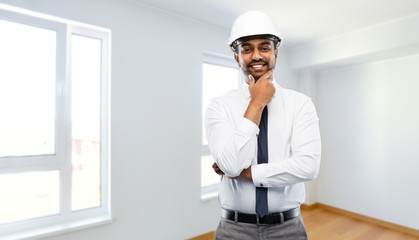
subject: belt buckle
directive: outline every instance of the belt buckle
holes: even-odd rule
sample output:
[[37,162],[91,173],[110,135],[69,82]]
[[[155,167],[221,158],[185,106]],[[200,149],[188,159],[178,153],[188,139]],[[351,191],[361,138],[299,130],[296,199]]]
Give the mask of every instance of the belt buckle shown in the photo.
[[259,227],[260,223],[259,219],[260,221],[260,219],[258,214],[256,214],[256,223]]
[[285,220],[284,213],[282,212],[280,212],[280,224],[283,224]]

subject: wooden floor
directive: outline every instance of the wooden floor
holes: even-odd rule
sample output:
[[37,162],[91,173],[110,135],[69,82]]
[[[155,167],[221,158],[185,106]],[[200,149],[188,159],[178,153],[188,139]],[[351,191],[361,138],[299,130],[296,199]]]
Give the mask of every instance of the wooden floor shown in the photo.
[[310,210],[302,210],[302,215],[308,235],[308,240],[418,240],[419,238],[411,235],[386,228],[345,216],[337,214],[321,208],[317,208]]
[[[308,240],[419,240],[419,238],[408,234],[383,227],[367,222],[329,211],[327,209],[319,208],[308,210],[301,210],[302,215],[308,235]],[[210,232],[190,239],[189,240],[214,240],[214,232]]]

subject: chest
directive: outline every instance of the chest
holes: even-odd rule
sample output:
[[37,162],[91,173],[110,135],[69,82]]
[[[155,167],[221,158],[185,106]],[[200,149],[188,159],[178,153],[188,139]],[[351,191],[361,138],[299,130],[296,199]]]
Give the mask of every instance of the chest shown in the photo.
[[[296,111],[293,104],[286,103],[282,98],[275,97],[268,106],[268,142],[269,152],[277,150],[283,152],[283,151],[288,152],[286,149],[290,148],[295,120]],[[236,128],[242,120],[251,98],[248,99],[242,99],[230,105],[228,110],[229,114],[228,117]]]

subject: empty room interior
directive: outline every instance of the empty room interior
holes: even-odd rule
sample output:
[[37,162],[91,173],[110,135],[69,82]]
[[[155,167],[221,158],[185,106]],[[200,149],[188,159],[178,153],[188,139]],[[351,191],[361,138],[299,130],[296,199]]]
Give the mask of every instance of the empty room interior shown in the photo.
[[225,1],[195,0],[0,0],[0,239],[100,240],[173,239],[212,239],[219,223],[221,208],[217,197],[220,178],[210,166],[215,162],[209,150],[204,122],[206,109],[211,99],[245,84],[234,55],[227,43],[234,20],[246,10],[261,10],[273,18],[282,36],[273,78],[281,87],[302,93],[312,100],[318,115],[321,139],[320,169],[315,180],[304,182],[306,197],[300,208],[309,239],[419,239],[419,0],[339,0],[261,1],[237,0]]

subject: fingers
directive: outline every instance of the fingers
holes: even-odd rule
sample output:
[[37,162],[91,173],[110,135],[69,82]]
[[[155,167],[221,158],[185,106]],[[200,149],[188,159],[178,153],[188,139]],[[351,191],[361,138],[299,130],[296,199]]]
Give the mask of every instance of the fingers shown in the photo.
[[[218,165],[214,162],[212,166],[212,167],[217,174],[220,175],[225,175],[223,171],[218,167]],[[227,178],[232,179],[237,179],[241,176],[233,177],[227,176]]]
[[[249,83],[249,87],[251,87],[259,82],[262,82],[268,80],[268,81],[272,81],[273,79],[273,69],[272,69],[268,71],[257,80],[256,81],[254,77],[252,77],[254,76],[250,74],[248,75]],[[262,81],[259,81],[260,80]]]
[[273,78],[273,69],[272,69],[268,71],[261,77],[261,78],[269,80],[272,80]]
[[214,168],[215,173],[217,173],[219,175],[224,175],[224,173],[218,166],[215,162],[214,162],[212,166],[213,170]]
[[[250,81],[249,84],[249,90],[251,97],[251,101],[248,108],[245,113],[245,117],[252,121],[258,126],[261,112],[260,110],[264,107],[270,103],[275,93],[275,87],[272,80],[273,78],[273,68],[265,73],[260,77],[258,81],[255,81],[254,77],[250,74],[248,77]],[[252,106],[255,106],[252,111],[248,109]]]
[[249,73],[248,77],[250,81],[249,83],[249,87],[251,87],[255,84],[255,80],[253,76],[250,74]]

